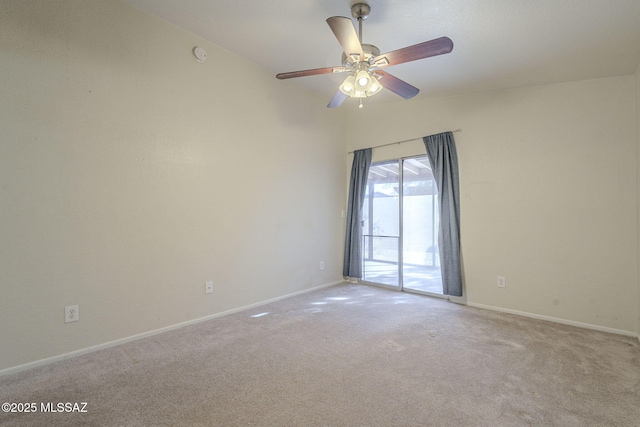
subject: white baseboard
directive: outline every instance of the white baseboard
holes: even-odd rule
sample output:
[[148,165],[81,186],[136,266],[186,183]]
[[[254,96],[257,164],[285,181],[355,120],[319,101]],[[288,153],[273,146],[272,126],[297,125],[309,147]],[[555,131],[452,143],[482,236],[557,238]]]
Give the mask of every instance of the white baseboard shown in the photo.
[[466,295],[464,295],[460,297],[454,296],[449,296],[448,298],[451,302],[462,305],[468,305]]
[[24,364],[0,370],[0,377],[11,374],[60,361],[130,342],[149,337],[184,327],[253,308],[282,300],[288,298],[308,293],[329,287],[344,283],[344,279],[300,291],[229,310],[161,328],[119,339],[74,351]]
[[531,313],[514,310],[493,306],[470,302],[466,302],[468,306],[506,313],[542,320],[593,330],[638,338],[640,341],[640,337],[636,332],[606,327],[602,326],[579,322],[558,318]]

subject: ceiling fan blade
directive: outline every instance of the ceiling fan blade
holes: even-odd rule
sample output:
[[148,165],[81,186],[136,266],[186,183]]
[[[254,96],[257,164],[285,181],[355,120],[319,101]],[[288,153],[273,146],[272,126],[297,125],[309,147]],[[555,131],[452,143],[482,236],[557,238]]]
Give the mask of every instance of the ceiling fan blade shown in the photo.
[[282,79],[286,79],[307,76],[323,74],[327,74],[336,73],[347,71],[346,67],[339,66],[335,67],[328,67],[297,71],[281,73],[277,74],[275,78]]
[[362,59],[364,56],[363,50],[358,36],[351,20],[347,17],[335,16],[327,19],[327,22],[341,46],[347,57],[352,56],[357,56]]
[[339,89],[334,95],[331,100],[327,106],[328,108],[332,108],[339,107],[344,101],[347,97],[347,95],[343,94]]
[[381,76],[379,82],[384,88],[389,90],[406,99],[412,98],[419,93],[419,89],[390,74],[377,69],[375,73]]
[[375,67],[384,67],[408,62],[449,53],[453,50],[453,41],[447,37],[441,37],[436,39],[403,48],[377,56],[374,63]]

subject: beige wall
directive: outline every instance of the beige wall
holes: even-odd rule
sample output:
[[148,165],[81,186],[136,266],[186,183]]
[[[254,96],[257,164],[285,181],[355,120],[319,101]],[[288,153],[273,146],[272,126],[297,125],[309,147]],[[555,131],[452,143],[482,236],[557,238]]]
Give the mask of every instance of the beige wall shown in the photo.
[[[361,110],[350,110],[347,138],[349,150],[393,142],[460,128],[464,131],[455,134],[460,165],[461,185],[461,234],[467,301],[471,304],[594,326],[603,329],[635,334],[638,330],[638,271],[636,202],[637,198],[635,119],[635,76],[626,76],[439,99],[406,101],[388,105],[369,105]],[[374,160],[424,153],[421,140],[374,150]],[[496,283],[498,274],[506,277],[507,288],[499,289]]]
[[[344,200],[344,121],[341,112],[326,109],[324,101],[221,49],[117,1],[92,0],[26,1],[1,0],[0,5],[0,321],[0,370],[5,369],[237,308],[341,280],[342,219],[340,214]],[[63,324],[65,305],[80,305],[80,322]],[[197,63],[190,51],[199,44],[208,51],[207,63]],[[203,294],[206,280],[216,283],[213,295]]]

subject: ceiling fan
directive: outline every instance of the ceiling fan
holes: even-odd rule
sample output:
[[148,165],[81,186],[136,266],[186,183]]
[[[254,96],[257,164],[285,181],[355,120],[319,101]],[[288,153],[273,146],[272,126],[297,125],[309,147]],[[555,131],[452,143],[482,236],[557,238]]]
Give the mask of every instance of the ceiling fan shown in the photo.
[[327,106],[329,108],[339,107],[347,97],[360,98],[359,108],[363,108],[362,99],[377,94],[384,88],[406,99],[412,98],[419,93],[419,89],[392,75],[382,70],[383,68],[408,62],[448,53],[453,50],[453,42],[447,37],[442,37],[386,53],[381,55],[379,49],[374,45],[362,43],[362,23],[369,16],[371,9],[367,3],[356,3],[351,8],[352,15],[359,22],[359,33],[357,33],[350,18],[339,16],[330,17],[326,21],[343,49],[342,62],[341,66],[328,67],[281,73],[275,75],[279,79],[287,79],[313,75],[348,72],[348,76],[341,85]]

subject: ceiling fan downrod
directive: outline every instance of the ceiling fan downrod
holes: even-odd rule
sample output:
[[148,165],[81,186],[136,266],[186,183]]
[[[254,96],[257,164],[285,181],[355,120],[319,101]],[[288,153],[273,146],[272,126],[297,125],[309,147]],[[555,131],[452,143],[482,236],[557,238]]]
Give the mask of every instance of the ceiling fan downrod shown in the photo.
[[363,24],[362,26],[363,21],[367,19],[371,11],[371,9],[369,5],[365,3],[355,3],[351,8],[352,16],[358,20],[359,26],[359,40],[362,45],[362,32]]

